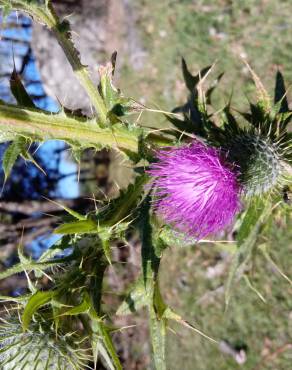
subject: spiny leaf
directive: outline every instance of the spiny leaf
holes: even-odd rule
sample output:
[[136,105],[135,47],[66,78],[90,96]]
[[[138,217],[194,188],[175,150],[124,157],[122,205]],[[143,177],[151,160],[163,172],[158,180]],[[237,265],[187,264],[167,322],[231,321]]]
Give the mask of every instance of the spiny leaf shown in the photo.
[[209,340],[214,343],[218,343],[216,340],[205,334],[200,330],[196,328],[193,324],[191,324],[185,320],[178,314],[171,309],[170,307],[166,307],[163,317],[166,319],[175,321],[185,327],[197,333],[203,337]]
[[2,164],[4,172],[5,179],[4,181],[6,182],[16,161],[18,157],[23,151],[26,144],[26,139],[22,137],[18,137],[9,145],[5,152],[3,156]]
[[266,113],[264,109],[261,104],[256,104],[250,103],[251,118],[252,118],[251,122],[255,127],[259,127],[261,123],[265,122],[266,114]]
[[28,150],[24,150],[21,154],[21,157],[25,160],[30,162],[37,168],[46,176],[47,175],[45,171],[36,161],[29,152]]
[[102,96],[108,111],[112,109],[112,107],[116,104],[120,94],[119,93],[118,91],[114,86],[112,82],[113,70],[113,65],[109,63],[105,66],[100,66],[99,70],[100,78],[100,87],[99,85],[100,92]]
[[242,245],[250,235],[256,225],[257,222],[259,221],[263,214],[266,208],[270,209],[270,204],[268,203],[264,200],[258,197],[253,200],[249,206],[247,211],[245,215],[239,230],[238,229],[237,240],[238,246]]
[[102,321],[92,309],[89,314],[92,321],[92,328],[93,332],[99,336],[102,340],[103,344],[112,360],[116,370],[122,370],[122,366],[119,359],[114,347],[109,331]]
[[109,369],[110,370],[115,370],[115,367],[108,353],[107,352],[105,347],[100,339],[101,338],[93,338],[92,343],[92,345],[94,356],[95,370],[97,367],[97,363],[99,354]]
[[284,80],[282,73],[278,70],[276,76],[275,91],[274,98],[274,102],[276,105],[279,101],[281,105],[280,106],[279,113],[284,113],[289,112],[288,100],[287,99],[286,94],[286,90]]
[[269,254],[267,249],[267,245],[266,244],[262,244],[259,249],[260,249],[263,254],[267,260],[284,279],[291,285],[292,285],[292,281],[278,266],[273,260]]
[[222,112],[223,120],[225,124],[226,121],[225,128],[233,134],[237,133],[239,128],[238,125],[238,124],[234,116],[231,112],[231,102],[229,101],[224,108]]
[[160,319],[164,317],[165,310],[167,309],[167,306],[164,301],[161,294],[159,283],[158,279],[156,279],[154,289],[153,299],[153,303],[157,317]]
[[262,301],[265,303],[267,303],[266,300],[260,292],[255,288],[246,274],[243,275],[245,281],[246,281],[247,286],[258,296],[261,300]]
[[143,281],[145,289],[149,294],[147,298],[148,302],[149,322],[155,368],[158,370],[166,370],[165,352],[166,340],[166,321],[162,317],[162,313],[165,306],[164,305],[159,291],[157,291],[158,287],[158,271],[160,263],[160,250],[158,255],[155,247],[156,235],[153,231],[150,219],[150,213],[151,205],[150,196],[147,195],[140,207],[137,226],[139,230],[142,247],[141,251],[142,265]]
[[55,257],[57,254],[61,253],[66,249],[71,247],[71,239],[70,235],[66,235],[64,236],[56,242],[41,255],[38,261],[39,262],[43,263],[48,261]]
[[142,245],[141,251],[142,265],[142,270],[144,282],[146,289],[153,289],[155,280],[157,276],[160,263],[160,256],[157,255],[153,242],[154,240],[153,230],[152,226],[150,222],[150,215],[151,203],[150,196],[149,193],[141,205],[139,210],[139,214],[137,222],[137,226],[139,231],[141,243]]
[[194,239],[188,238],[182,233],[175,231],[170,227],[169,226],[165,226],[159,230],[157,235],[158,239],[158,241],[157,239],[158,244],[162,244],[162,248],[164,249],[168,246],[180,247],[183,246],[190,246],[195,245],[197,241]]
[[193,92],[195,88],[201,79],[208,73],[212,66],[208,66],[204,68],[195,76],[192,75],[188,69],[186,62],[184,58],[182,58],[182,70],[184,79],[187,87],[190,91],[191,92]]
[[18,297],[13,297],[0,295],[0,303],[6,302],[10,302],[21,303],[26,302],[30,295],[31,294],[25,294],[27,295],[22,295]]
[[39,308],[44,305],[48,303],[57,293],[56,291],[39,291],[37,292],[31,296],[28,302],[25,307],[24,311],[22,315],[22,327],[25,332],[28,328],[32,317]]
[[116,370],[122,370],[122,366],[119,359],[115,349],[110,335],[108,330],[104,324],[102,323],[104,322],[100,322],[99,329],[100,336],[102,337],[104,345],[108,352],[115,366]]
[[269,95],[263,85],[260,79],[247,62],[248,61],[243,60],[248,69],[251,74],[253,79],[256,86],[259,102],[266,111],[269,111],[271,107],[271,100]]
[[61,316],[70,316],[79,315],[83,313],[88,312],[91,307],[90,298],[88,294],[89,293],[85,293],[82,301],[79,305],[75,306],[61,314]]
[[36,108],[35,105],[30,97],[22,83],[21,79],[14,66],[10,79],[10,85],[11,91],[15,98],[18,104],[21,106],[29,108]]
[[195,78],[190,72],[187,66],[187,64],[184,58],[182,58],[182,69],[183,75],[185,82],[185,83],[187,87],[190,91],[193,91],[197,83],[196,79]]
[[84,233],[97,232],[98,230],[98,225],[91,219],[87,219],[89,220],[82,220],[63,224],[58,227],[54,230],[54,234],[64,234],[62,235],[71,234],[79,234]]
[[151,297],[149,294],[153,290],[147,291],[145,287],[144,281],[142,276],[140,276],[136,281],[131,288],[129,292],[118,309],[116,314],[119,315],[128,315],[134,312],[136,312],[140,309],[148,305],[149,302]]
[[233,289],[237,278],[241,276],[246,265],[253,252],[255,245],[263,223],[266,218],[270,213],[271,207],[269,203],[257,197],[251,204],[248,209],[245,215],[240,228],[238,232],[237,239],[237,251],[233,258],[232,264],[230,270],[226,285],[225,294],[225,302],[227,307],[229,303],[231,295]]
[[[194,131],[194,127],[193,123],[189,120],[185,118],[185,120],[178,119],[173,117],[169,115],[166,115],[166,117],[177,129],[183,133],[184,132],[193,133]],[[179,136],[181,135],[179,132],[177,136]],[[175,108],[173,112],[177,111],[176,110]]]
[[135,207],[137,207],[142,198],[141,194],[143,194],[143,189],[148,179],[147,175],[143,174],[143,175],[137,177],[134,184],[130,184],[126,190],[121,192],[118,198],[112,200],[104,210],[97,214],[98,219],[101,225],[112,226],[116,225],[128,217]]
[[215,79],[211,85],[211,86],[206,92],[205,96],[206,100],[206,104],[211,104],[211,98],[213,93],[220,81],[224,74],[224,72],[220,73],[216,79]]
[[6,182],[17,159],[19,155],[20,156],[24,159],[32,163],[42,172],[46,175],[45,171],[41,168],[31,155],[27,149],[29,141],[27,138],[18,135],[6,150],[3,156],[2,164],[5,176],[5,182]]
[[62,204],[62,203],[57,202],[48,198],[45,197],[43,198],[49,201],[54,204],[58,205],[60,208],[64,210],[69,214],[78,220],[82,221],[86,220],[86,216],[82,215],[79,213]]
[[101,242],[104,254],[109,264],[111,264],[111,248],[110,241],[107,237],[106,239],[101,238]]
[[37,262],[27,258],[27,262],[23,263],[19,263],[1,272],[0,273],[0,280],[4,279],[15,274],[20,273],[26,271],[34,271],[36,275],[43,272],[44,271],[53,266],[57,266],[61,264],[72,260],[72,255],[71,255],[61,258],[57,258],[52,260],[48,260],[44,262]]
[[158,319],[154,307],[150,306],[149,308],[150,322],[149,321],[151,338],[153,352],[153,356],[156,370],[166,370],[166,350],[165,352],[166,344],[166,319]]

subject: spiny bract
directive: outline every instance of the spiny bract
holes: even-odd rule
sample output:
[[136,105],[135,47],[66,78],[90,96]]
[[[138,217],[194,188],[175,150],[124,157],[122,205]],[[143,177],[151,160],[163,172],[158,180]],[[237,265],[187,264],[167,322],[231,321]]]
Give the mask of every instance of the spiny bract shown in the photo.
[[41,370],[45,369],[52,370],[82,370],[86,368],[89,358],[87,351],[83,347],[81,341],[76,341],[75,335],[71,334],[63,335],[59,334],[46,322],[32,322],[29,329],[24,332],[18,318],[10,315],[6,320],[1,319],[0,324],[0,356],[1,370],[11,370],[15,369],[30,370]]
[[235,163],[239,168],[240,173],[239,178],[244,194],[248,196],[260,195],[265,193],[274,188],[277,184],[281,182],[284,171],[284,167],[281,158],[281,154],[276,145],[269,138],[259,134],[246,132],[233,137],[227,149],[228,151],[228,158],[231,163]]

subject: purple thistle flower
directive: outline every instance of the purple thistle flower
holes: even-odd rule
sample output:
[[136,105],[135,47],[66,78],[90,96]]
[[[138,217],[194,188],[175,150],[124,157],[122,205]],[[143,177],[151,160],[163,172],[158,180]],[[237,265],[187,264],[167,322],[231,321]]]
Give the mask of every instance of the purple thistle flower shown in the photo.
[[199,240],[209,234],[218,232],[231,223],[240,206],[239,198],[240,188],[237,181],[238,171],[226,161],[226,155],[219,150],[196,141],[191,144],[175,148],[167,148],[157,152],[158,163],[151,164],[149,174],[155,177],[154,184],[156,188],[154,200],[154,206],[158,214],[163,218],[165,222],[171,224],[176,229]]

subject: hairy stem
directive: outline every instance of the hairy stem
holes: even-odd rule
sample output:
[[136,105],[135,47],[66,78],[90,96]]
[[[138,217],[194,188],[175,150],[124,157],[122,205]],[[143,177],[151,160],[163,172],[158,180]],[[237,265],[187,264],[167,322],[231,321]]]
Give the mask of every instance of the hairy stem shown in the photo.
[[107,147],[116,148],[122,151],[136,153],[138,152],[139,130],[135,130],[129,131],[125,126],[117,125],[111,128],[100,128],[96,120],[87,120],[82,118],[65,115],[64,113],[58,114],[45,113],[35,110],[29,110],[10,105],[0,104],[0,136],[19,135],[29,138],[33,141],[42,141],[52,139],[63,140],[78,147],[79,146],[83,149],[93,147],[97,149]]

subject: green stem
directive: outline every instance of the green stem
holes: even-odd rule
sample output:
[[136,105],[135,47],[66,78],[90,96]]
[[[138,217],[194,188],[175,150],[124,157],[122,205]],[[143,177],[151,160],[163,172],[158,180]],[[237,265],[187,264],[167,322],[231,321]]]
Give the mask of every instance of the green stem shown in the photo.
[[88,70],[86,66],[82,65],[79,55],[70,37],[70,32],[66,28],[65,24],[60,23],[59,19],[55,13],[51,5],[47,6],[41,6],[32,4],[28,4],[24,1],[19,0],[17,1],[12,0],[8,2],[4,0],[0,0],[0,4],[9,5],[16,10],[20,10],[26,12],[41,23],[44,23],[54,34],[65,54],[76,76],[80,83],[86,91],[95,109],[99,116],[100,124],[104,127],[106,126],[107,110],[102,98],[99,93],[97,88],[90,79]]
[[59,114],[44,113],[36,110],[29,110],[10,105],[0,104],[0,135],[20,135],[29,138],[33,141],[42,141],[52,139],[63,140],[67,142],[83,149],[92,147],[99,148],[109,147],[110,148],[116,148],[122,151],[136,153],[138,152],[139,130],[133,130],[129,131],[126,126],[116,125],[111,128],[100,128],[96,120],[87,120],[82,118],[70,116],[63,113]]

